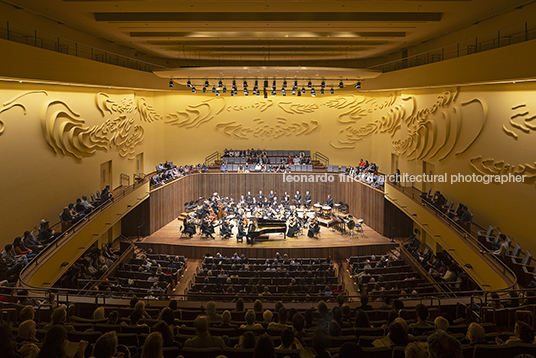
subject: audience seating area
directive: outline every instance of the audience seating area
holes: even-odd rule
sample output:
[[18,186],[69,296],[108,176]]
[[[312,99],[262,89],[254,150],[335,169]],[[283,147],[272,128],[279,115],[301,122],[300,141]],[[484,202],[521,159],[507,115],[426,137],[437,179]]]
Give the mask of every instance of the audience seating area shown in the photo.
[[298,258],[292,259],[286,256],[277,255],[272,259],[263,259],[239,257],[232,258],[220,257],[204,257],[202,269],[197,275],[188,293],[189,300],[204,300],[208,299],[231,300],[241,297],[247,300],[253,300],[259,296],[270,301],[309,301],[331,296],[333,291],[339,290],[339,281],[330,258]]
[[[247,325],[246,318],[247,308],[242,300],[232,303],[205,303],[204,307],[191,307],[177,301],[169,301],[169,306],[147,307],[135,298],[130,301],[130,305],[110,304],[102,306],[103,316],[98,318],[96,312],[100,305],[93,303],[77,303],[70,306],[67,322],[55,323],[68,329],[67,336],[70,342],[89,341],[85,356],[89,357],[100,335],[112,331],[117,332],[118,343],[127,347],[131,355],[141,352],[150,333],[156,331],[160,322],[165,322],[171,330],[173,337],[171,342],[165,342],[163,353],[164,358],[189,357],[215,357],[221,353],[229,358],[238,357],[256,357],[253,349],[240,346],[242,334],[251,330],[259,342],[262,334],[267,334],[273,343],[277,358],[306,356],[298,349],[281,349],[283,328],[289,326],[308,352],[315,344],[318,329],[324,329],[326,350],[332,354],[338,353],[344,343],[353,342],[361,346],[367,358],[383,358],[404,357],[405,346],[417,342],[426,342],[431,335],[435,334],[439,319],[443,319],[444,329],[453,338],[461,342],[463,358],[513,357],[517,354],[536,354],[536,344],[507,341],[517,333],[505,329],[513,329],[516,321],[528,321],[529,317],[516,314],[516,320],[504,327],[484,317],[472,317],[474,322],[479,322],[482,332],[481,340],[471,341],[466,334],[470,327],[464,316],[465,310],[461,304],[441,304],[429,307],[414,303],[401,307],[397,305],[375,309],[371,307],[365,310],[369,326],[363,327],[356,319],[359,307],[352,306],[337,297],[337,303],[329,303],[329,307],[322,301],[312,304],[283,302],[264,308],[265,296],[254,302],[254,323],[259,324],[252,329],[240,328]],[[209,323],[209,334],[223,338],[224,347],[190,348],[185,341],[196,337],[195,320],[197,316],[206,316]],[[51,325],[52,309],[58,303],[54,302],[38,308],[34,319],[37,324],[35,344],[40,348]],[[3,309],[14,313],[7,322],[14,337],[18,337],[24,303],[4,303]],[[391,327],[400,323],[402,319],[409,335],[404,340],[404,344],[382,346],[378,342],[391,335]],[[141,311],[145,317],[134,326],[131,321],[135,311]],[[518,311],[534,311],[536,304],[518,306]],[[164,321],[164,310],[171,312],[171,320]],[[282,324],[279,320],[280,314],[287,314],[287,319]],[[25,341],[19,337],[17,343],[20,348]],[[503,345],[496,344],[496,340],[509,342]],[[279,322],[278,326],[269,326],[270,322]],[[298,315],[303,318],[303,330]]]
[[[536,265],[531,266],[532,258],[532,253],[529,251],[523,252],[520,244],[514,242],[497,228],[490,224],[486,231],[481,230],[477,231],[475,236],[483,249],[488,250],[489,253],[495,255],[507,265],[515,274],[518,280],[518,283],[525,287],[536,288]],[[438,191],[432,194],[431,189],[426,193],[421,193],[422,202],[426,204],[430,207],[442,213],[445,220],[451,221],[451,223],[458,225],[470,235],[473,235],[471,228],[473,215],[464,204],[460,203],[454,209],[454,200],[448,204],[448,198]],[[501,246],[505,247],[501,251]]]
[[413,271],[410,265],[406,264],[402,258],[394,259],[387,254],[380,256],[373,255],[361,256],[352,256],[347,259],[349,265],[361,293],[369,296],[370,298],[379,300],[386,296],[405,298],[415,298],[424,296],[428,293],[435,292],[435,288],[429,284],[427,280],[418,273]]

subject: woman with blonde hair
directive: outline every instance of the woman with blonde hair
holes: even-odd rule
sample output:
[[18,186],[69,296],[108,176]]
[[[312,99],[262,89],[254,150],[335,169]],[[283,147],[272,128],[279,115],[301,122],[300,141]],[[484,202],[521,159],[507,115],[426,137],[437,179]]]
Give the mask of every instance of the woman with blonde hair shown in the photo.
[[93,319],[98,320],[104,320],[106,319],[105,315],[105,311],[104,307],[100,306],[101,307],[97,307],[93,313]]
[[146,339],[141,353],[141,358],[163,358],[163,340],[162,336],[160,332],[154,332],[148,335]]

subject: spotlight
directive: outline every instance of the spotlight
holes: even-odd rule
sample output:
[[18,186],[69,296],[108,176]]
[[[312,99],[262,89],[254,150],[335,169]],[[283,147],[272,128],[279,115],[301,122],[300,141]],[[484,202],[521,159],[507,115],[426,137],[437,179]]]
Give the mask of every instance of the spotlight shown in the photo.
[[213,86],[212,91],[212,93],[216,93],[216,89],[215,86]]
[[310,89],[312,87],[312,83],[309,79],[308,86]]
[[333,86],[330,91],[330,94],[334,94],[334,91]]
[[257,93],[257,91],[255,87],[253,90],[253,94],[256,95]]
[[245,80],[244,79],[243,87],[246,88],[248,87],[247,81]]
[[276,91],[274,88],[272,91],[272,96],[275,96],[276,95]]
[[282,92],[282,95],[285,96],[286,96],[286,92]]
[[235,87],[234,92],[234,94],[237,95],[237,90]]
[[324,88],[321,88],[320,93],[321,94],[323,95],[324,93]]
[[288,81],[284,80],[283,85],[284,88],[288,87],[287,86],[287,82]]
[[321,86],[321,88],[325,88],[325,81],[322,81]]
[[343,82],[341,81],[339,84],[339,88],[343,88],[344,86]]
[[209,82],[210,81],[206,80],[204,86],[204,87],[208,87],[209,86]]
[[306,93],[305,89],[306,88],[302,87],[301,93],[304,94]]
[[191,93],[192,91],[192,93],[196,93],[196,91],[195,87],[192,87]]
[[202,92],[202,93],[206,93],[207,91],[206,92],[206,88],[204,85]]
[[361,83],[362,82],[358,81],[355,87],[356,88],[361,88]]
[[311,93],[312,97],[316,97],[316,93],[313,87],[311,90]]
[[256,96],[259,97],[260,95],[260,91],[257,91]]
[[236,82],[234,79],[232,83],[232,88],[235,89],[236,89]]
[[172,88],[174,87],[174,84],[172,79],[170,79],[169,83],[169,87]]
[[297,89],[298,87],[298,82],[296,79],[294,82],[294,87],[292,88]]
[[227,90],[225,86],[224,86],[222,91],[223,93],[227,93]]
[[218,88],[219,86],[221,88],[223,85],[221,80],[219,80],[218,84]]
[[249,94],[247,91],[243,93],[245,94],[244,95],[247,97]]
[[257,88],[258,88],[258,80],[255,80],[254,87]]
[[187,86],[188,87],[192,87],[192,85],[190,80],[188,80],[187,83],[186,87]]

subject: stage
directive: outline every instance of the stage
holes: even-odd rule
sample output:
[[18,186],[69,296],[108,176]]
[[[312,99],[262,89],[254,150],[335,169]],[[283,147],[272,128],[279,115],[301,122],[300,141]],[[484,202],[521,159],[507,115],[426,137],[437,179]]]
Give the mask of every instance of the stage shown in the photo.
[[180,234],[181,220],[175,219],[151,235],[144,238],[135,244],[145,249],[152,248],[154,252],[182,255],[188,258],[197,259],[202,257],[207,253],[214,254],[218,252],[226,256],[232,256],[235,252],[242,253],[250,257],[274,257],[277,251],[282,255],[286,253],[291,257],[327,257],[328,255],[337,260],[357,255],[381,254],[398,245],[370,228],[364,222],[362,226],[363,232],[354,231],[352,236],[348,230],[344,235],[330,227],[321,226],[319,238],[309,238],[305,228],[300,236],[284,238],[283,234],[268,234],[268,239],[258,240],[252,245],[247,244],[245,238],[242,244],[236,241],[237,228],[233,227],[233,238],[223,241],[219,235],[219,227],[215,231],[214,239],[202,237],[199,231],[191,238]]

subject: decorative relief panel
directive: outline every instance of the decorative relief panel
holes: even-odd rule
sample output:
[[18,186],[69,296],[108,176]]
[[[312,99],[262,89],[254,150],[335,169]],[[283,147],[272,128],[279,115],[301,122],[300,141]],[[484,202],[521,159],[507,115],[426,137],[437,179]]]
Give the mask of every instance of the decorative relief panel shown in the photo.
[[319,128],[319,122],[315,120],[288,123],[287,118],[278,118],[275,125],[271,125],[259,118],[253,120],[255,126],[249,127],[235,121],[217,123],[216,128],[217,129],[228,135],[243,139],[258,138],[266,138],[273,139],[285,136],[295,135],[296,136],[309,134]]

